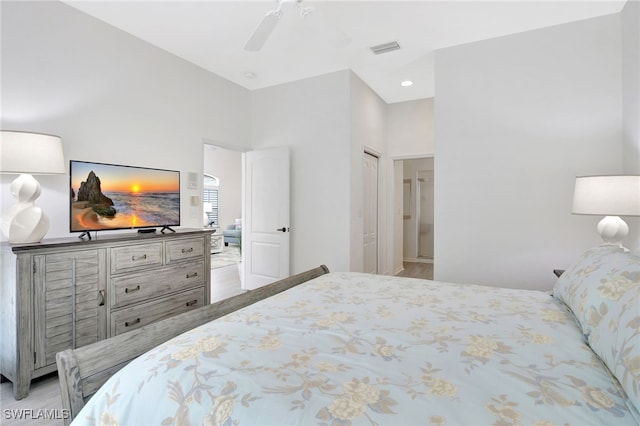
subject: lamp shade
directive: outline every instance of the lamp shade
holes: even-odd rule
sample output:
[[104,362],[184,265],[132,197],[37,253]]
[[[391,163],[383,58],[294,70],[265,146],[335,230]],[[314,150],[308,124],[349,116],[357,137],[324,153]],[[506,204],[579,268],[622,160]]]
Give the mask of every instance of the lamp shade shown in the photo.
[[6,173],[19,174],[23,173],[30,174],[65,174],[65,167],[61,138],[57,136],[35,133],[12,131],[0,131],[0,173]]
[[594,176],[576,177],[574,193],[572,213],[576,214],[618,216],[640,216],[640,176],[624,175],[626,176]]

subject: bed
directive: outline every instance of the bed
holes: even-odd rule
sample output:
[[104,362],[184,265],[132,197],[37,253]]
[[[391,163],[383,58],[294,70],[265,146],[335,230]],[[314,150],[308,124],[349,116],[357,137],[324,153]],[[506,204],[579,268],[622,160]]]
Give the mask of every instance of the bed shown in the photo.
[[[144,331],[124,342],[118,339],[57,354],[64,404],[74,418],[73,424],[167,425],[174,424],[237,425],[377,425],[550,425],[571,424],[638,425],[640,362],[640,256],[611,246],[600,246],[588,251],[558,279],[552,293],[478,286],[356,273],[329,273],[324,266],[276,284],[257,296],[271,296],[255,303],[240,298],[221,311],[215,306],[196,320],[189,318],[182,327],[201,324],[184,332],[170,323]],[[130,362],[125,358],[144,350]],[[163,333],[176,335],[168,340]]]

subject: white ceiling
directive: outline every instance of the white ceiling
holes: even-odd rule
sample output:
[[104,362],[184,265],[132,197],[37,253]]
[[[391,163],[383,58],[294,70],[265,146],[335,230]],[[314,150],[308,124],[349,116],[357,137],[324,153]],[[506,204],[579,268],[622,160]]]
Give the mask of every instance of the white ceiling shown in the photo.
[[[561,0],[557,1],[484,1],[480,0],[466,1],[386,1],[364,0],[316,1],[304,0],[301,5],[315,7],[315,13],[303,19],[294,5],[286,5],[285,13],[260,52],[244,51],[244,45],[266,13],[277,7],[277,0],[245,1],[241,0],[213,1],[152,1],[148,0],[120,1],[65,0],[65,3],[242,86],[252,90],[350,68],[388,103],[434,97],[434,50],[471,42],[618,12],[624,7],[624,0],[586,1]],[[397,40],[402,49],[376,57],[368,47]],[[346,45],[331,43],[339,33],[347,34],[351,41]],[[416,83],[409,88],[401,87],[399,83],[408,78]],[[255,78],[247,78],[247,72],[253,73]]]

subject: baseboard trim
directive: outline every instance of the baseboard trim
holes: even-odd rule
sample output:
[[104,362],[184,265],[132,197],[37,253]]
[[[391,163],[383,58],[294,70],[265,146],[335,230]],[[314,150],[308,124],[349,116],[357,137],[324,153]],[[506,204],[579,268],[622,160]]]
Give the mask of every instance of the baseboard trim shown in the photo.
[[432,264],[434,263],[434,260],[433,259],[421,258],[405,258],[404,257],[403,262],[423,263]]

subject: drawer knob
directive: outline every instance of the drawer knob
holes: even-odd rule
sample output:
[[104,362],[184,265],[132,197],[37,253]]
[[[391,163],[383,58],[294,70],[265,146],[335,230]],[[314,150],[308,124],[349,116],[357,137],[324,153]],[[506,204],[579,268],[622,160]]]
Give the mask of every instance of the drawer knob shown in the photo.
[[147,258],[147,255],[145,254],[141,256],[132,256],[132,261],[143,260]]
[[138,285],[134,288],[125,288],[125,293],[132,293],[140,290],[141,289],[140,285]]
[[190,274],[186,274],[186,278],[188,279],[190,278],[197,277],[198,275],[198,273],[196,272]]
[[129,322],[125,322],[125,327],[130,327],[128,326],[134,325],[140,323],[141,319],[139,318],[138,318],[133,321]]
[[194,249],[192,248],[184,249],[183,247],[182,252],[183,253],[189,253],[193,252]]
[[197,299],[195,299],[186,303],[186,306],[192,306],[196,304],[197,304]]

